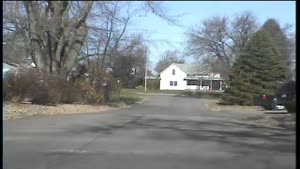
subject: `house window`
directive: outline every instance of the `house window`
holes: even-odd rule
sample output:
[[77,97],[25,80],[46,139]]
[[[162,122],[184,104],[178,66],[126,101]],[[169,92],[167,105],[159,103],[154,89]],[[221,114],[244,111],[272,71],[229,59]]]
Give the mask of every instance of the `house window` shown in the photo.
[[170,86],[173,86],[173,81],[170,81]]
[[174,81],[174,86],[177,86],[177,81]]
[[172,70],[172,75],[175,75],[175,69]]
[[199,86],[200,85],[200,81],[198,80],[187,80],[187,85],[198,85]]
[[210,86],[210,80],[203,80],[203,81],[202,85],[205,86]]

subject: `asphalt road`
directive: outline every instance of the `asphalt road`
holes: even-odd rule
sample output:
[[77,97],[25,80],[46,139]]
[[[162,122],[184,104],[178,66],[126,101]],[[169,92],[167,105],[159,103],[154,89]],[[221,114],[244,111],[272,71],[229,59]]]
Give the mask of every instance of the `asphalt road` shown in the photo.
[[117,111],[116,110],[98,113],[78,115],[37,116],[20,120],[4,121],[4,169],[157,169],[218,169],[222,168],[239,169],[295,169],[295,134],[293,130],[259,127],[243,119],[246,114],[225,112],[217,113],[209,113],[205,104],[201,99],[160,95],[151,97],[151,99],[142,104],[136,105],[130,108]]

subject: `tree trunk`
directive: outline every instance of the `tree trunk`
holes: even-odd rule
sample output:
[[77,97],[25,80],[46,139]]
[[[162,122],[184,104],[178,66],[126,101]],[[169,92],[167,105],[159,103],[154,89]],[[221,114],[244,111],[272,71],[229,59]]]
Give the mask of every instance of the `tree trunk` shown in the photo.
[[[24,1],[24,5],[28,16],[29,33],[31,57],[35,64],[37,68],[42,70],[51,74],[55,73],[62,77],[66,77],[67,75],[74,65],[77,58],[80,54],[81,49],[83,45],[84,40],[87,35],[87,27],[85,22],[87,17],[90,12],[93,5],[93,1],[88,1],[86,7],[81,11],[82,15],[77,20],[73,20],[69,18],[70,2],[56,2],[48,3],[48,9],[43,9],[37,2]],[[45,16],[41,14],[43,10],[45,10]],[[48,12],[51,14],[48,17]]]

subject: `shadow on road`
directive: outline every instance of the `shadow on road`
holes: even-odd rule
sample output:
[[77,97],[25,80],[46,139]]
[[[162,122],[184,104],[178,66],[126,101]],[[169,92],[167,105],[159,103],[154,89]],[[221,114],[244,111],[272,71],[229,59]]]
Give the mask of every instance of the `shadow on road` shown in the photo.
[[262,127],[252,124],[246,124],[242,122],[215,121],[205,122],[201,121],[183,120],[148,119],[140,117],[133,117],[131,121],[121,124],[115,124],[103,126],[78,126],[81,130],[76,130],[77,126],[68,131],[79,134],[87,132],[90,133],[99,133],[100,135],[111,135],[118,131],[132,131],[141,130],[145,131],[145,139],[150,139],[162,141],[182,140],[199,141],[210,141],[229,144],[227,145],[240,146],[282,152],[295,152],[295,147],[292,141],[295,135],[294,130],[284,129],[276,129],[269,127]]

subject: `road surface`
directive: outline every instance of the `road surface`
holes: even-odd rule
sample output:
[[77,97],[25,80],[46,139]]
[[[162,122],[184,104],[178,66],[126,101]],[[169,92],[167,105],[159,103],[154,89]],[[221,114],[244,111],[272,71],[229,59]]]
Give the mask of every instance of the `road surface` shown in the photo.
[[239,169],[295,169],[295,134],[293,130],[259,127],[242,119],[246,114],[225,112],[217,113],[209,113],[205,104],[201,99],[164,95],[153,95],[148,101],[130,108],[90,114],[74,115],[40,116],[34,116],[20,120],[4,121],[4,169],[157,169],[218,169],[222,168]]

